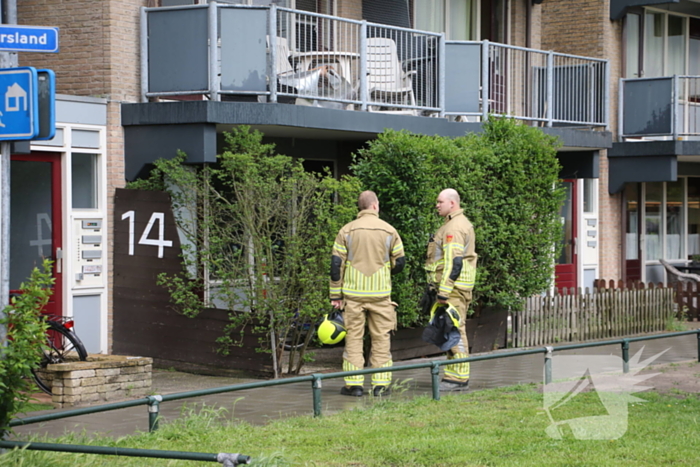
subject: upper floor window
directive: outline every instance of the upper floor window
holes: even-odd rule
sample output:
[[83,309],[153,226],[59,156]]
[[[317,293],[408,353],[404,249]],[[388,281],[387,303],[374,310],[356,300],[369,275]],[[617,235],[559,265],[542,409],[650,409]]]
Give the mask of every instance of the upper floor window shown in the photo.
[[626,16],[625,29],[625,78],[672,76],[670,75],[698,74],[700,70],[700,18],[677,15],[648,9],[643,11],[630,13]]

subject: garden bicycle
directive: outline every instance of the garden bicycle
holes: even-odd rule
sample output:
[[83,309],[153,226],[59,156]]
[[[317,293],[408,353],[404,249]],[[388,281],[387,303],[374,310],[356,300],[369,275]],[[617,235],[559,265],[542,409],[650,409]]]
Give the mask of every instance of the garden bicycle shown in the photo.
[[[54,364],[77,360],[82,361],[86,361],[88,355],[84,345],[74,330],[74,319],[70,317],[59,316],[47,314],[42,314],[42,318],[47,322],[46,341],[42,353],[38,368],[32,369],[33,378],[38,388],[50,395],[52,394],[52,379],[50,374],[46,371],[48,364]],[[10,298],[16,297],[21,294],[17,291],[10,291]]]
[[38,368],[32,370],[32,375],[37,386],[44,392],[50,395],[52,394],[52,380],[50,375],[46,370],[48,365],[77,360],[86,362],[88,354],[81,340],[76,334],[74,330],[74,321],[72,317],[68,317],[48,315],[42,315],[48,324],[46,346],[42,351],[42,356]]

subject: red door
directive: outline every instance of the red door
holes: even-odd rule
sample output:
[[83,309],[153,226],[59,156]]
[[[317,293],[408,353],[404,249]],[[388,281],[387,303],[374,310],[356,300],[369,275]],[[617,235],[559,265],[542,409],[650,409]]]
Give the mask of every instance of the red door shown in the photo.
[[62,245],[61,175],[60,155],[49,153],[32,153],[28,155],[13,155],[11,159],[10,246],[10,290],[19,290],[22,282],[26,281],[34,267],[40,266],[45,257],[54,260],[53,275],[55,280],[52,296],[44,312],[51,315],[62,316],[62,272],[63,266],[61,257]]
[[566,198],[560,212],[563,229],[563,236],[557,258],[557,263],[555,267],[555,285],[558,289],[567,288],[573,288],[577,287],[577,251],[576,244],[577,238],[576,234],[577,230],[576,214],[577,198],[576,194],[577,182],[574,178],[574,180],[564,180],[562,183],[566,190]]

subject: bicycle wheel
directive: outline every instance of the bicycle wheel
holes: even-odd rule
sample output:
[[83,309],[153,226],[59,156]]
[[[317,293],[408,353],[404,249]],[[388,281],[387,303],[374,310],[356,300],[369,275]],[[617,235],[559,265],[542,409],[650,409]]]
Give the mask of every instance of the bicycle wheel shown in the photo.
[[44,351],[39,367],[32,371],[33,377],[38,387],[44,392],[48,394],[52,394],[51,387],[51,379],[47,372],[43,371],[50,364],[62,363],[71,360],[87,361],[87,352],[82,342],[76,334],[59,322],[49,321],[49,328],[47,331],[47,347]]

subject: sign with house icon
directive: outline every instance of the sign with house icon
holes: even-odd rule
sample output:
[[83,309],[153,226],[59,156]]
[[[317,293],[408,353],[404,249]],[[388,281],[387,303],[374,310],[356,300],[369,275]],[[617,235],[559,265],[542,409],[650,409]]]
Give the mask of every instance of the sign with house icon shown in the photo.
[[38,88],[37,71],[32,67],[22,67],[10,69],[0,69],[0,140],[31,140],[39,133],[38,107]]

